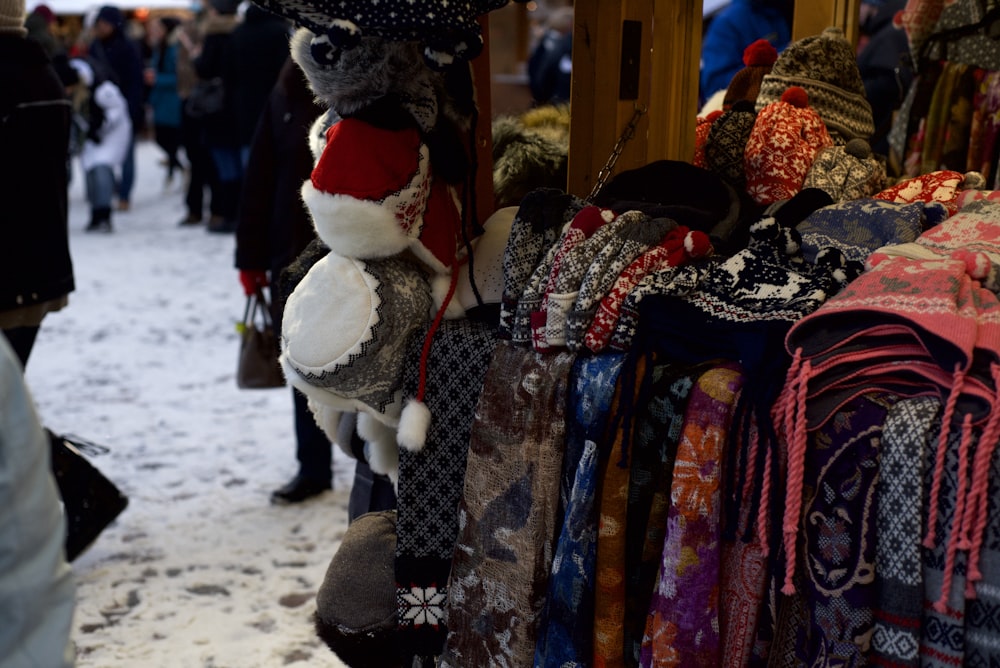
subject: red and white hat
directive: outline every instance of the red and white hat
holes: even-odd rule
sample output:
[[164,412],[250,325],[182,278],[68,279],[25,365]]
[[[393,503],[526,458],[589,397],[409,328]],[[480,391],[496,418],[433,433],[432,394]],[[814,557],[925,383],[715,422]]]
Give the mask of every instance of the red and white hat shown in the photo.
[[808,95],[803,88],[792,86],[783,93],[780,100],[766,105],[758,114],[744,153],[747,191],[758,204],[766,205],[791,198],[802,189],[805,178],[819,151],[834,144],[821,117],[808,104]]
[[452,188],[432,174],[429,150],[414,127],[397,130],[379,128],[360,120],[347,118],[328,128],[326,145],[308,181],[303,184],[301,194],[311,214],[318,237],[338,255],[360,259],[389,257],[409,249],[435,273],[449,273],[462,240],[460,208]]

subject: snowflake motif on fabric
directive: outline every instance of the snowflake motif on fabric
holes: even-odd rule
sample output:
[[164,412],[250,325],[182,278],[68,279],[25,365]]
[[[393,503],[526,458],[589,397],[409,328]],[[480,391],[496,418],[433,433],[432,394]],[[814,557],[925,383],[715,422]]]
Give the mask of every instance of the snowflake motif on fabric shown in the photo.
[[435,629],[442,622],[444,614],[444,606],[447,601],[447,589],[439,590],[434,584],[425,588],[415,586],[411,587],[408,593],[401,593],[400,598],[408,607],[403,618],[415,626],[432,625]]

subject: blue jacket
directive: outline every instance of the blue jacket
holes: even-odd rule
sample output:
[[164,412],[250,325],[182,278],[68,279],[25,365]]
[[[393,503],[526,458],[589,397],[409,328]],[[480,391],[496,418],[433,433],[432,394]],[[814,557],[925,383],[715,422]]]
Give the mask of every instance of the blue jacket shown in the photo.
[[729,6],[723,9],[711,22],[703,38],[701,57],[700,95],[703,100],[720,90],[727,88],[734,74],[745,67],[742,60],[745,48],[758,39],[764,38],[771,42],[780,53],[790,42],[790,26],[781,9],[770,3],[753,0],[733,0]]
[[154,49],[151,59],[151,65],[156,71],[156,77],[149,94],[148,100],[153,112],[154,124],[160,126],[179,127],[181,122],[181,102],[177,87],[177,60],[178,48],[177,44],[167,44],[162,49],[158,48]]

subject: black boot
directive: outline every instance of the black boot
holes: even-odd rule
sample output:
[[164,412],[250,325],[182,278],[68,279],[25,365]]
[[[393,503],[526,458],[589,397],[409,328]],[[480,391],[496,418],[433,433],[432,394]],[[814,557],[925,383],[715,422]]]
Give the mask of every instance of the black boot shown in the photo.
[[111,225],[111,211],[110,207],[96,207],[92,211],[91,221],[85,229],[89,232],[98,231],[110,232],[112,228]]

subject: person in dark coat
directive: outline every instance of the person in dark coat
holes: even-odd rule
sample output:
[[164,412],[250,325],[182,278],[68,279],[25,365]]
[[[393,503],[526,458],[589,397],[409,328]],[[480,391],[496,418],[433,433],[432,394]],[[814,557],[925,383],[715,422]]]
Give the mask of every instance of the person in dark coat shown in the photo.
[[203,36],[200,53],[194,60],[193,65],[198,78],[204,82],[220,77],[225,85],[225,99],[223,109],[217,114],[203,120],[203,138],[215,168],[212,196],[212,214],[208,222],[207,230],[215,232],[232,232],[235,228],[243,172],[240,154],[239,136],[236,130],[236,115],[235,96],[230,83],[226,81],[228,45],[239,22],[236,12],[239,3],[234,0],[213,0],[206,8],[206,17],[202,26]]
[[865,90],[867,100],[871,104],[876,130],[870,141],[872,150],[885,156],[889,149],[887,136],[892,124],[894,111],[899,107],[913,79],[913,71],[910,64],[908,40],[905,31],[893,25],[893,16],[905,7],[907,0],[886,0],[879,3],[864,3],[873,9],[861,26],[866,42],[858,56],[857,62]]
[[113,81],[121,91],[127,101],[132,125],[132,140],[126,156],[117,190],[119,210],[127,210],[130,205],[130,199],[135,180],[135,138],[145,125],[144,88],[143,74],[144,63],[139,46],[124,33],[125,17],[121,10],[115,6],[105,5],[98,10],[94,26],[95,37],[88,52],[92,59],[113,73]]
[[224,77],[227,85],[232,90],[236,119],[236,129],[243,165],[246,163],[259,118],[289,54],[290,24],[283,18],[251,3],[247,8],[242,23],[235,28],[228,46],[227,61],[227,71]]
[[39,43],[25,38],[26,32],[19,24],[24,15],[22,2],[22,15],[16,23],[8,17],[0,16],[0,177],[0,267],[0,328],[9,340],[23,366],[27,361],[44,315],[64,307],[75,286],[68,241],[68,180],[67,161],[70,137],[71,107],[60,79]]
[[[324,110],[317,105],[300,69],[288,58],[286,46],[286,60],[260,117],[250,148],[236,231],[236,266],[240,271],[240,279],[247,295],[277,279],[283,269],[295,259],[315,237],[313,226],[299,194],[303,182],[311,175],[313,160],[308,143],[309,127]],[[332,488],[332,448],[329,440],[317,425],[308,408],[306,398],[298,390],[292,389],[299,470],[294,479],[271,495],[275,503],[296,503]],[[279,331],[284,304],[276,291],[272,290],[272,317]]]

